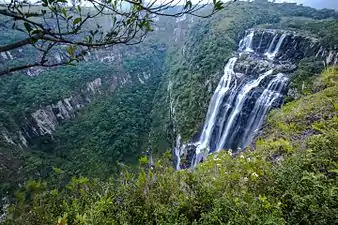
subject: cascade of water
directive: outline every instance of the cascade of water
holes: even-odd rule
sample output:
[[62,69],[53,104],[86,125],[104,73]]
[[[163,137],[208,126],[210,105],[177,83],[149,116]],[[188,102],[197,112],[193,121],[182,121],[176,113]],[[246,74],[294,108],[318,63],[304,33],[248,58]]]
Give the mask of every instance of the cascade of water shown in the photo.
[[[238,92],[237,88],[233,88],[230,93],[228,98],[225,104],[225,108],[223,113],[222,111],[222,115],[224,115],[220,118],[219,125],[219,131],[222,131],[224,127],[227,118],[228,112],[229,114],[231,107],[232,109],[232,103],[233,103],[236,96]],[[220,132],[218,132],[217,140],[215,140],[215,143],[219,143],[219,142],[221,138],[222,133]],[[236,82],[234,87],[237,87],[237,83]],[[236,79],[235,81],[237,81]]]
[[269,46],[267,53],[271,53],[273,50],[274,44],[276,41],[278,37],[278,33],[276,34],[275,34],[273,39],[272,40],[272,41]]
[[176,139],[176,145],[174,149],[174,153],[176,158],[176,170],[180,170],[181,154],[182,150],[181,152],[181,137],[179,134]]
[[252,50],[252,45],[253,39],[255,32],[254,34],[254,30],[252,30],[248,35],[244,35],[246,36],[240,41],[239,47],[239,51],[252,52],[254,52],[253,48]]
[[260,51],[263,40],[263,39],[265,32],[263,32],[261,36],[261,38],[259,44],[257,48],[258,51]]
[[[230,59],[224,69],[224,73],[210,101],[208,110],[200,137],[198,141],[175,149],[175,154],[178,160],[177,161],[176,169],[180,169],[180,155],[185,151],[189,151],[189,149],[195,149],[195,153],[192,159],[190,167],[194,167],[209,154],[214,151],[218,152],[224,148],[229,149],[237,150],[237,148],[244,148],[252,142],[254,136],[260,128],[268,112],[275,103],[278,104],[287,85],[288,78],[282,74],[273,75],[274,61],[266,62],[266,58],[274,60],[282,47],[287,35],[278,33],[273,34],[273,38],[264,56],[260,55],[263,45],[264,37],[264,32],[259,34],[261,35],[258,47],[253,44],[255,34],[255,30],[249,30],[239,44],[238,53],[240,55],[244,52],[250,56],[241,58],[235,57]],[[249,60],[257,60],[257,66],[251,70],[245,70],[247,63],[253,62]],[[238,71],[245,71],[244,74],[234,72],[234,67],[238,61]],[[257,73],[261,73],[257,78]],[[252,53],[255,53],[252,58]]]
[[284,74],[278,73],[275,78],[271,80],[267,87],[260,96],[255,103],[255,105],[249,116],[249,121],[248,121],[240,144],[240,148],[244,148],[251,143],[255,133],[256,133],[262,124],[265,117],[272,105],[278,98],[282,97],[281,93],[287,84],[288,78],[283,75]]
[[236,120],[239,113],[242,109],[245,101],[249,96],[250,91],[255,88],[260,84],[262,80],[273,73],[273,70],[270,70],[258,77],[258,79],[252,81],[243,86],[236,98],[234,107],[232,111],[227,120],[225,129],[222,133],[221,139],[217,145],[216,151],[218,151],[222,150],[223,146],[224,146],[228,136],[229,136],[230,129],[233,127],[234,123]]
[[244,38],[241,39],[239,43],[239,50],[246,48],[245,47],[244,41],[247,40],[245,38],[247,37],[248,31],[245,31],[245,33]]
[[266,55],[268,59],[273,60],[275,58],[279,51],[281,46],[283,43],[283,42],[287,36],[286,34],[282,34],[278,41],[278,42],[273,52],[270,51],[273,50],[269,48],[269,51],[264,55]]
[[212,97],[210,102],[208,111],[203,130],[200,139],[198,143],[199,144],[196,151],[197,155],[201,150],[209,147],[209,143],[214,129],[217,118],[218,113],[224,98],[227,92],[229,91],[232,79],[232,77],[234,73],[233,69],[237,59],[236,57],[230,59],[224,69],[224,74],[221,79]]
[[320,47],[320,48],[317,53],[315,57],[318,57],[321,53],[323,51],[323,47]]

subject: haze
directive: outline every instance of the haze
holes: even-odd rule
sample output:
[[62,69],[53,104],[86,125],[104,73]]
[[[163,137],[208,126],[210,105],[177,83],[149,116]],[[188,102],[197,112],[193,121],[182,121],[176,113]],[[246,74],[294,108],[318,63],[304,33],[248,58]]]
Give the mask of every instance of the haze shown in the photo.
[[338,1],[336,0],[278,0],[275,2],[292,2],[302,4],[316,8],[325,8],[334,9],[338,9]]

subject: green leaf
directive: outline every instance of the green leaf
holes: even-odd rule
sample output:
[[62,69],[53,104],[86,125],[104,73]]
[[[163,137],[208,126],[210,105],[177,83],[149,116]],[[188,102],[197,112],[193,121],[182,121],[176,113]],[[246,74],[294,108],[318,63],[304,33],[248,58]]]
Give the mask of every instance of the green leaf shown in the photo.
[[36,29],[32,31],[31,34],[37,34],[41,33],[41,30]]
[[81,17],[77,17],[79,18],[74,19],[73,24],[75,25],[81,22],[82,18],[81,20]]
[[48,1],[46,0],[42,0],[42,5],[43,7],[47,7],[48,5]]
[[192,2],[189,0],[188,0],[185,5],[184,8],[185,9],[190,9],[192,6]]
[[75,45],[71,45],[71,46],[66,47],[66,50],[70,57],[70,58],[74,58],[76,49],[76,46]]
[[62,12],[64,17],[67,18],[67,12],[65,8],[62,8],[61,10]]
[[26,29],[29,33],[32,31],[32,28],[30,24],[26,22],[24,22],[24,25]]
[[224,8],[223,2],[219,1],[215,3],[214,6],[215,10],[220,10]]

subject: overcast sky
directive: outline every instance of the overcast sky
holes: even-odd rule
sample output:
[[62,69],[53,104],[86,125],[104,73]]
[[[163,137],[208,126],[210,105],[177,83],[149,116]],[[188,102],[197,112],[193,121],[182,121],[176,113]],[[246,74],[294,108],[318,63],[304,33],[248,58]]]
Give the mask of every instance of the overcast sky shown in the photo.
[[338,0],[278,0],[275,2],[287,2],[302,3],[302,4],[318,8],[333,8],[338,9]]
[[[290,2],[302,4],[313,7],[318,8],[333,8],[337,10],[338,10],[338,0],[276,0],[276,2]],[[9,0],[0,0],[0,3],[5,3],[11,1]],[[158,3],[162,2],[166,2],[168,0],[157,0]],[[36,2],[39,0],[28,0],[32,2]],[[213,2],[210,0],[203,0],[206,2]],[[200,0],[192,0],[192,2],[197,2]],[[184,2],[184,0],[177,0],[180,1]],[[68,0],[69,2],[71,1],[69,0]],[[223,0],[225,1],[227,0]],[[269,0],[271,1],[273,0]]]

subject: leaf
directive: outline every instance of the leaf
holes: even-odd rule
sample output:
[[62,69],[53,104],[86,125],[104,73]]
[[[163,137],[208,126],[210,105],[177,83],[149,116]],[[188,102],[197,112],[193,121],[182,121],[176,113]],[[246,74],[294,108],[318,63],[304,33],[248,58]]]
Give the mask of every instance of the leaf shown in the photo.
[[82,18],[81,20],[81,17],[77,17],[79,18],[74,19],[73,24],[75,25],[81,22]]
[[32,31],[32,28],[30,24],[26,22],[24,22],[24,25],[26,29],[29,33]]
[[215,3],[214,6],[215,10],[220,10],[224,8],[223,2],[219,1]]
[[70,58],[74,58],[76,49],[76,46],[75,45],[71,45],[71,46],[66,47],[66,50],[70,57]]
[[32,38],[31,40],[33,44],[37,42],[39,40],[36,38]]
[[93,37],[94,36],[98,33],[98,30],[93,31],[92,29],[90,32],[90,33]]
[[62,8],[61,10],[62,12],[64,17],[67,18],[67,12],[65,8]]
[[185,9],[190,9],[192,6],[192,2],[189,0],[188,0],[185,5],[184,8]]

